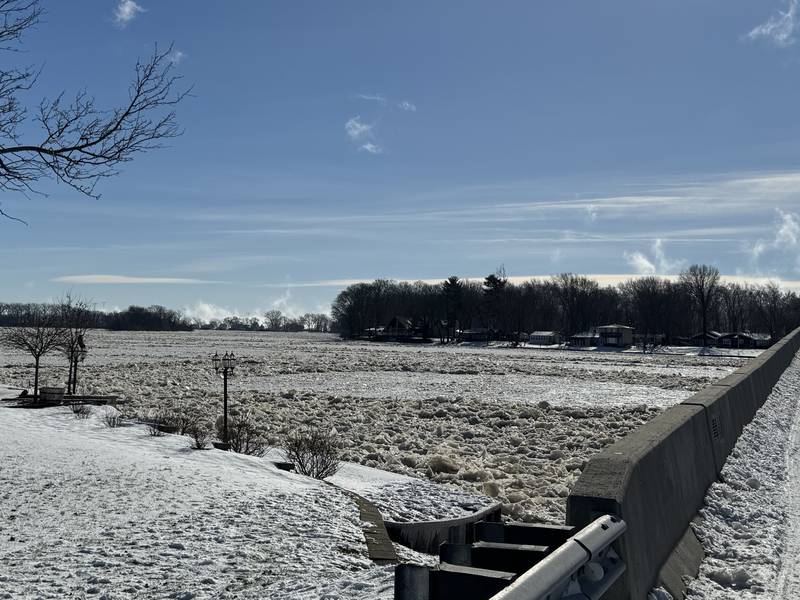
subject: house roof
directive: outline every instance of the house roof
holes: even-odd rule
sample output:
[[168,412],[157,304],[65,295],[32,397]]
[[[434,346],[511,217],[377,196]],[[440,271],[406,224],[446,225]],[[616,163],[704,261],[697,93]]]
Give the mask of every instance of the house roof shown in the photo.
[[551,336],[560,335],[560,333],[559,332],[551,331],[535,331],[530,333],[530,336]]
[[612,329],[626,329],[633,330],[634,328],[629,326],[618,324],[608,324],[610,325],[606,325],[598,326],[596,328],[597,330]]
[[571,336],[573,338],[595,338],[599,337],[597,333],[593,332],[580,332],[582,333],[578,333]]

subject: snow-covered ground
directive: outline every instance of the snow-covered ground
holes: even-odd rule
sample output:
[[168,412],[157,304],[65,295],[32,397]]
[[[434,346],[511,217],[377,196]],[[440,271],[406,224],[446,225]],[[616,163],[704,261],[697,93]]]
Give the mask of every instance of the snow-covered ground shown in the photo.
[[0,598],[322,598],[392,598],[392,568],[374,566],[367,557],[358,511],[352,499],[330,485],[276,470],[268,461],[214,450],[191,450],[188,438],[178,436],[150,437],[143,426],[107,428],[97,416],[78,421],[67,408],[29,410],[0,407]]
[[744,430],[723,469],[720,482],[712,484],[706,498],[706,505],[700,512],[700,518],[694,527],[707,555],[701,566],[699,578],[689,584],[687,598],[717,600],[740,598],[796,599],[800,594],[800,458],[800,414],[798,404],[800,397],[800,358],[795,358],[753,420]]
[[[218,415],[222,385],[211,369],[210,354],[234,350],[240,359],[235,378],[229,382],[232,405],[256,405],[263,410],[276,446],[284,434],[307,422],[336,428],[349,461],[456,487],[471,494],[482,494],[503,502],[505,513],[517,519],[563,522],[566,496],[589,456],[698,389],[730,373],[748,359],[737,357],[695,356],[609,352],[575,352],[547,349],[411,345],[341,341],[329,335],[231,332],[151,333],[92,331],[87,337],[89,356],[79,372],[82,390],[90,393],[117,394],[127,399],[130,412],[165,405],[198,405]],[[0,360],[0,384],[28,386],[32,374],[27,357],[5,351]],[[64,381],[67,364],[56,355],[45,359],[43,382]],[[405,491],[394,491],[394,499],[381,499],[393,486],[371,491],[374,502],[398,506]],[[409,519],[430,511],[430,507],[405,505]]]

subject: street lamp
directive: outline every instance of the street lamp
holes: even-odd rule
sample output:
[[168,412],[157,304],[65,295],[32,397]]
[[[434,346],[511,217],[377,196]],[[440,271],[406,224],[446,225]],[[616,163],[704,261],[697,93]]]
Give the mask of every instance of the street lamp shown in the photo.
[[78,363],[84,361],[87,355],[87,351],[85,347],[81,347],[77,352],[75,356],[74,369],[74,375],[72,379],[72,395],[76,394],[77,388],[77,381]]
[[228,399],[227,384],[229,371],[232,373],[236,365],[236,359],[233,352],[225,353],[221,358],[216,351],[212,358],[212,362],[214,369],[217,374],[222,373],[223,380],[224,400],[223,425],[223,436],[222,445],[226,450],[229,449],[228,438],[228,427],[227,423],[228,403]]

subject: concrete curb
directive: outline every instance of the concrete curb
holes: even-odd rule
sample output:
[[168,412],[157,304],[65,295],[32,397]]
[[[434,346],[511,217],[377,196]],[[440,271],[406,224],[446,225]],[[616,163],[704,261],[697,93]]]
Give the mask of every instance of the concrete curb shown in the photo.
[[614,600],[645,600],[648,592],[659,582],[659,574],[677,548],[680,561],[671,561],[669,581],[660,580],[677,599],[683,596],[682,581],[673,572],[675,566],[689,576],[699,558],[687,529],[703,503],[707,489],[716,479],[743,428],[749,423],[769,396],[773,387],[800,348],[800,327],[757,357],[751,359],[734,373],[704,389],[682,403],[668,409],[643,426],[591,458],[569,496],[567,504],[567,524],[583,527],[602,514],[613,514],[625,519],[628,529],[618,544],[618,551],[628,567],[625,574],[604,597]]
[[438,554],[439,546],[444,542],[465,544],[472,541],[472,532],[476,522],[481,521],[493,521],[497,522],[501,520],[501,504],[497,503],[487,508],[467,516],[454,519],[402,523],[390,521],[384,521],[390,538],[394,541],[419,552],[430,554]]

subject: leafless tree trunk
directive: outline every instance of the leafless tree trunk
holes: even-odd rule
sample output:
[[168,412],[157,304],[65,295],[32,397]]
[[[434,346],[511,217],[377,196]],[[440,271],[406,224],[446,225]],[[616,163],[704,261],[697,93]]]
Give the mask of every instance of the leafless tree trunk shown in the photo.
[[56,310],[59,312],[64,331],[64,343],[61,348],[69,364],[69,372],[67,384],[67,392],[73,394],[77,392],[77,378],[78,362],[82,360],[86,353],[85,337],[92,322],[92,313],[94,306],[90,301],[81,297],[73,297],[71,293],[67,293],[56,305]]
[[[180,78],[172,73],[172,46],[161,52],[157,47],[147,60],[137,62],[127,101],[112,109],[98,108],[93,97],[81,91],[71,100],[66,99],[64,91],[53,99],[41,100],[32,117],[20,98],[34,86],[41,72],[30,67],[0,67],[0,190],[24,193],[36,193],[34,186],[41,178],[53,178],[88,196],[100,197],[94,190],[99,180],[117,175],[120,164],[131,160],[138,153],[159,147],[165,140],[181,134],[173,108],[190,92],[176,90]],[[27,31],[38,23],[42,13],[38,0],[0,0],[0,51],[14,52],[14,46]],[[0,215],[20,220],[5,213],[0,208]],[[37,135],[33,133],[34,125],[42,131]]]
[[708,312],[716,297],[719,285],[720,274],[717,268],[706,265],[693,265],[680,274],[680,281],[685,287],[697,305],[701,314],[703,346],[704,348],[707,343],[706,339],[708,330],[707,324]]

